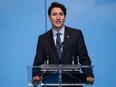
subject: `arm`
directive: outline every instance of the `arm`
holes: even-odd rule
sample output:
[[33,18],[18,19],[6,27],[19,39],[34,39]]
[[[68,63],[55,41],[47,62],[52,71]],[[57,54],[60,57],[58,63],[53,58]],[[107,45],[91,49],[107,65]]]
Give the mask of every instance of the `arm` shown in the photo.
[[[34,61],[33,66],[39,66],[44,63],[44,59],[45,61],[44,56],[44,50],[43,46],[44,38],[40,36],[38,39],[37,48],[36,49],[36,53]],[[33,68],[32,75],[33,78],[32,79],[33,85],[35,83],[39,83],[42,79],[42,74],[41,69],[37,68]]]
[[36,53],[34,61],[33,66],[38,66],[44,63],[45,59],[44,50],[44,45],[43,47],[44,43],[44,37],[40,36],[38,39],[37,48],[36,49]]
[[[84,65],[87,66],[91,66],[91,61],[88,55],[87,49],[85,44],[83,35],[81,31],[80,31],[78,39],[77,43],[78,42],[77,46],[78,48],[79,61],[82,66]],[[83,68],[82,71],[87,74],[87,79],[85,80],[92,82],[93,82],[94,78],[94,77],[93,73],[92,68]]]

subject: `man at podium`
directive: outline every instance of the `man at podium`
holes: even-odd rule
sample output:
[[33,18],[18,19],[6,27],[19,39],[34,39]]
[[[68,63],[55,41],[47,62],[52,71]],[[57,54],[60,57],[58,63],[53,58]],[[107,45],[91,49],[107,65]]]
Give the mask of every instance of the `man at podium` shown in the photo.
[[[83,35],[81,30],[72,28],[67,26],[64,24],[66,16],[66,9],[64,5],[60,3],[56,2],[53,2],[49,8],[48,11],[49,20],[50,20],[52,26],[50,30],[43,34],[39,36],[38,41],[36,52],[35,58],[34,61],[33,66],[40,66],[41,64],[45,64],[45,60],[47,63],[48,64],[77,64],[79,61],[79,64],[86,66],[91,66],[91,61],[87,51],[86,45],[85,44]],[[82,69],[83,73],[86,73],[86,81],[88,82],[92,82],[93,84],[94,78],[94,77],[92,69],[88,68],[90,69]],[[32,79],[32,81],[41,81],[42,77],[43,78],[41,74],[37,74],[35,73]],[[77,87],[81,87],[79,86],[74,86]],[[66,78],[67,79],[68,79],[67,75]],[[71,87],[73,87],[72,85]]]

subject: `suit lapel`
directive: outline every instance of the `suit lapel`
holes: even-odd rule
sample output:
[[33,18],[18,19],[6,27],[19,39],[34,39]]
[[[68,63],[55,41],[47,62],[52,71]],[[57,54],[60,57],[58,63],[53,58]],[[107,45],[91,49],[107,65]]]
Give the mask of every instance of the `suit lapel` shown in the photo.
[[55,55],[57,59],[59,59],[58,56],[57,52],[54,41],[53,36],[52,30],[50,30],[47,34],[47,39],[50,44],[51,49],[52,47],[53,52]]
[[61,62],[64,62],[62,60],[64,60],[65,51],[67,50],[66,47],[67,49],[67,45],[70,41],[70,29],[67,27],[65,27],[64,40],[63,47],[62,56]]

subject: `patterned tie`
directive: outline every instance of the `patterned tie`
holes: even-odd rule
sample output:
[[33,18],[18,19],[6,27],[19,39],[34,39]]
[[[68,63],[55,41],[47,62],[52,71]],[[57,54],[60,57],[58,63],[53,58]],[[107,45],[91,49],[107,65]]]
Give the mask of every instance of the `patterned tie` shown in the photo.
[[56,41],[56,46],[57,52],[59,56],[59,59],[61,59],[61,39],[60,36],[62,34],[58,32],[56,35],[57,36]]

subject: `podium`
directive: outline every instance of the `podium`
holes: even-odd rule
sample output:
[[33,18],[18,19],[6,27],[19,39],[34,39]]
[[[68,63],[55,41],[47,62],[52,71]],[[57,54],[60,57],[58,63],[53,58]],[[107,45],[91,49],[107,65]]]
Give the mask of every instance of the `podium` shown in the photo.
[[[52,64],[44,64],[40,66],[27,66],[28,83],[29,86],[36,87],[39,85],[41,87],[69,87],[67,86],[72,87],[83,87],[81,86],[87,87],[84,85],[88,84],[86,82],[86,74],[84,73],[80,73],[81,69],[84,68],[93,68],[93,66],[83,66],[76,64],[56,64],[58,65]],[[33,83],[32,80],[32,78],[35,73],[39,75],[42,75],[43,78],[39,84],[36,82]],[[92,84],[89,84],[89,86],[92,86]]]

